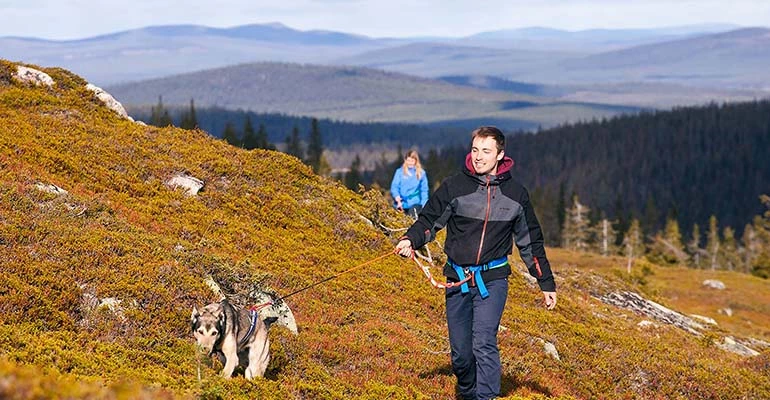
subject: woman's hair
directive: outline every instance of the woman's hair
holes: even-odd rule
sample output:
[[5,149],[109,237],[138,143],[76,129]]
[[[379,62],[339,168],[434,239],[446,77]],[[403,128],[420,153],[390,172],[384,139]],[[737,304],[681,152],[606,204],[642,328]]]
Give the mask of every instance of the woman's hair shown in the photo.
[[402,172],[404,176],[408,175],[408,167],[406,163],[406,158],[413,157],[416,161],[415,165],[416,173],[416,178],[421,179],[423,171],[420,160],[418,152],[416,149],[411,149],[405,154],[404,158],[404,162],[402,165]]
[[474,139],[478,137],[484,138],[489,137],[493,138],[496,142],[496,147],[499,152],[505,150],[505,137],[501,130],[496,127],[492,126],[483,126],[476,129],[472,132],[471,139],[471,145]]

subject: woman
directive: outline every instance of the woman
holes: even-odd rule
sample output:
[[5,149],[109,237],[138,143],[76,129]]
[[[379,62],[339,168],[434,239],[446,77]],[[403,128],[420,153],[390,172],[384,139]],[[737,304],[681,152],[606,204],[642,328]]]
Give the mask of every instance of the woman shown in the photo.
[[413,149],[407,152],[404,159],[403,165],[396,170],[392,181],[390,190],[394,203],[395,208],[415,218],[419,213],[428,200],[428,184],[427,175],[420,164],[419,155],[417,151]]

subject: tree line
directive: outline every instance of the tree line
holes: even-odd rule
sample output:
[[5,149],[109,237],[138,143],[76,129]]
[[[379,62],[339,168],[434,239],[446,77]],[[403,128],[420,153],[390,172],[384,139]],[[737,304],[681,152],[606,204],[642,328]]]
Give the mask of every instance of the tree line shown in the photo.
[[627,258],[627,271],[630,275],[634,261],[643,257],[659,265],[682,265],[697,269],[726,270],[752,274],[766,279],[770,277],[770,196],[761,195],[759,201],[766,206],[765,214],[756,216],[744,226],[740,239],[732,227],[726,226],[720,229],[717,217],[713,214],[709,217],[707,229],[702,229],[698,224],[694,224],[688,239],[683,235],[677,220],[673,218],[667,218],[663,229],[651,234],[645,233],[638,219],[632,219],[627,229],[623,232],[616,231],[617,222],[604,217],[593,223],[589,217],[590,208],[581,202],[578,196],[574,195],[570,206],[564,209],[565,217],[561,232],[561,247],[577,251],[592,252],[605,256],[622,255]]
[[[678,261],[700,266],[708,259],[714,265],[750,272],[756,268],[736,262],[730,250],[753,255],[750,237],[762,232],[757,222],[745,223],[763,212],[758,197],[769,187],[770,178],[770,121],[770,101],[753,102],[680,108],[567,125],[536,132],[509,132],[506,153],[515,159],[514,176],[529,188],[549,244],[579,249],[595,249],[596,243],[574,235],[568,217],[578,198],[593,206],[582,207],[586,228],[577,229],[592,238],[601,226],[603,254],[613,249],[643,253],[654,259],[671,259],[672,255],[662,256],[662,249],[669,249]],[[262,120],[254,131],[251,113],[236,112],[240,118],[239,125],[226,119],[220,137],[234,145],[246,148],[280,149],[305,161],[318,173],[329,175],[328,161],[323,158],[323,148],[338,134],[332,129],[321,135],[321,121],[308,117],[309,127],[303,134],[296,119],[279,147],[272,143]],[[411,135],[412,144],[427,148],[420,156],[434,190],[445,177],[459,171],[468,149],[469,132],[448,131],[452,139],[442,142]],[[359,156],[353,160],[347,172],[335,177],[354,190],[361,184],[387,192],[393,172],[402,162],[401,158],[390,160],[383,155],[372,170],[362,170]],[[177,110],[173,119],[161,100],[152,107],[148,122],[154,125],[174,124],[187,129],[198,126],[199,114],[191,100],[189,108]],[[683,251],[674,239],[681,225],[691,227]],[[720,252],[703,253],[715,246],[713,237],[721,237]],[[714,235],[715,224],[717,214],[725,228]],[[393,142],[401,155],[405,146],[401,140]],[[213,115],[233,117],[233,113],[214,110]],[[708,225],[708,235],[700,230]],[[627,237],[639,237],[637,243]],[[298,117],[281,117],[289,121]],[[615,240],[608,239],[614,231]]]

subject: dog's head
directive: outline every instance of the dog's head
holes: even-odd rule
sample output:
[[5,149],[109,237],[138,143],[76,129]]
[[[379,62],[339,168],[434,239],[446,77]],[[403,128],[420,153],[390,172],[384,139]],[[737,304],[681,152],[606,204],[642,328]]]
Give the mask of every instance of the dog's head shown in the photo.
[[193,307],[191,317],[191,328],[198,345],[206,351],[211,356],[216,346],[220,341],[225,331],[226,315],[220,303],[213,303],[206,306],[199,311],[196,307]]

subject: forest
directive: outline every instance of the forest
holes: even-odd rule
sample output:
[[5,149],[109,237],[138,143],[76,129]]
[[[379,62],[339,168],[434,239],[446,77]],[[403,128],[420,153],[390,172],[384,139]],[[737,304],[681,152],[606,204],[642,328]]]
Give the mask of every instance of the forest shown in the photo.
[[[668,252],[677,253],[676,260],[700,266],[702,257],[725,268],[764,271],[765,267],[727,261],[738,256],[703,252],[709,247],[710,234],[723,242],[722,253],[732,248],[743,253],[751,244],[749,236],[762,229],[753,220],[765,210],[760,196],[770,191],[770,120],[770,100],[739,103],[712,104],[696,107],[681,107],[666,111],[653,111],[561,126],[533,132],[515,130],[507,135],[506,153],[515,160],[514,174],[530,191],[549,244],[571,247],[568,215],[578,203],[585,210],[586,228],[608,222],[614,233],[611,243],[622,254],[624,240],[632,229],[639,229],[645,251],[662,253],[655,247],[665,246],[659,239],[668,233]],[[135,115],[154,125],[176,125],[187,129],[197,127],[238,147],[279,149],[304,161],[317,173],[337,178],[351,189],[376,187],[386,193],[394,171],[402,161],[383,156],[368,163],[373,168],[365,168],[363,160],[357,155],[344,173],[333,173],[328,158],[328,149],[339,149],[354,143],[367,145],[382,144],[397,148],[396,155],[411,146],[418,147],[433,190],[446,177],[459,171],[467,150],[468,130],[460,128],[389,124],[357,124],[303,117],[211,109],[196,110],[192,100],[188,109],[167,110],[160,99],[157,105]],[[676,245],[677,250],[670,249],[672,241],[689,243],[689,249]],[[580,233],[588,240],[594,234]]]

